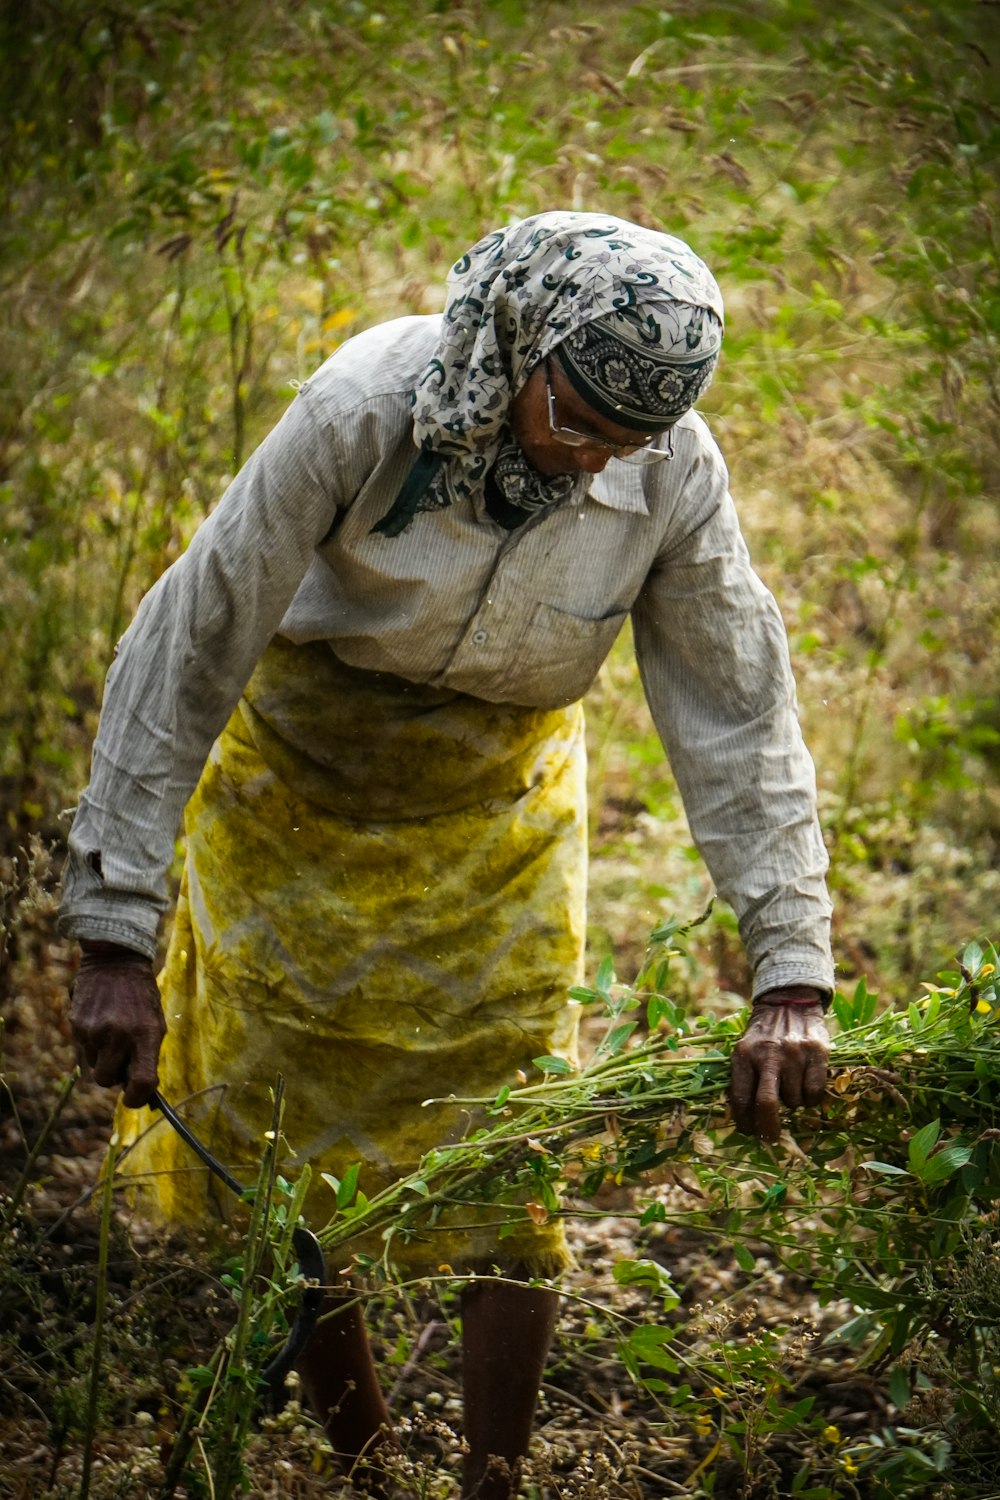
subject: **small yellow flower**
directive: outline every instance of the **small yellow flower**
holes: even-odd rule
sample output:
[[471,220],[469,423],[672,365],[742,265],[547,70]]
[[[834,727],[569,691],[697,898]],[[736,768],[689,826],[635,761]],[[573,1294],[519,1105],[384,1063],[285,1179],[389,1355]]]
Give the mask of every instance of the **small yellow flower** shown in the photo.
[[358,315],[356,310],[348,307],[340,309],[330,314],[322,321],[322,332],[327,333],[344,328],[356,320]]
[[825,1441],[832,1444],[838,1444],[841,1440],[841,1435],[839,1429],[836,1425],[830,1424],[823,1429],[822,1436]]
[[979,971],[979,977],[985,977],[995,973],[995,966],[990,963],[983,965]]
[[981,999],[977,1002],[976,1009],[977,1014],[990,1014],[992,1010],[990,1002],[984,999]]
[[858,1472],[858,1465],[849,1455],[844,1455],[842,1462],[845,1473],[849,1476],[852,1476]]

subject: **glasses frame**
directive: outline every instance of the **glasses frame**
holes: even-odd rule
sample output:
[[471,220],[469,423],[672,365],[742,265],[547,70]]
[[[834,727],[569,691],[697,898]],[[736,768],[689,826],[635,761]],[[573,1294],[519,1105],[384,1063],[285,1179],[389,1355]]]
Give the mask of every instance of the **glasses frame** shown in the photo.
[[[544,361],[544,370],[550,435],[556,441],[568,447],[576,448],[587,447],[606,451],[612,457],[622,461],[640,464],[674,459],[675,453],[672,435],[669,429],[648,438],[646,442],[633,445],[620,445],[592,434],[587,434],[559,424],[556,419],[555,399],[551,384],[548,359]],[[665,440],[666,447],[654,446],[661,440]]]

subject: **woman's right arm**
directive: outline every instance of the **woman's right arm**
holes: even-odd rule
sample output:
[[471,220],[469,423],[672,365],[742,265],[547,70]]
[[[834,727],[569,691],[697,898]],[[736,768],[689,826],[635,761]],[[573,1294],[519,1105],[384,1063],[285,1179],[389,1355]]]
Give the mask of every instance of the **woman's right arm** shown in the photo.
[[166,879],[181,815],[212,747],[304,575],[315,548],[332,524],[341,487],[336,449],[315,419],[308,390],[301,392],[249,460],[180,559],[152,586],[120,643],[107,682],[89,783],[73,821],[64,876],[60,931],[76,938],[114,943],[152,957],[159,919],[167,904]]

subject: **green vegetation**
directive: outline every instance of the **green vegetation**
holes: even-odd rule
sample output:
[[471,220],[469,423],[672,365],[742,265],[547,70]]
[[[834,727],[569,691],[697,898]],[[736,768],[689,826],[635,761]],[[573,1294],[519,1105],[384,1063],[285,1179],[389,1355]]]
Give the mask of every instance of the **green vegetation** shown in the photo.
[[[956,1467],[972,1494],[988,1494],[996,1479],[996,1439],[1000,1414],[999,1258],[996,1249],[1000,1177],[1000,964],[995,948],[969,944],[958,969],[903,1011],[877,1011],[877,997],[861,982],[851,997],[837,995],[832,1091],[821,1116],[798,1116],[795,1135],[772,1147],[737,1136],[723,1109],[729,1049],[742,1030],[742,1017],[691,1016],[662,990],[685,946],[680,930],[673,926],[653,946],[635,985],[619,985],[607,964],[577,999],[596,1008],[606,1026],[589,1066],[574,1075],[562,1059],[536,1059],[542,1080],[478,1103],[489,1118],[459,1145],[431,1153],[412,1176],[371,1201],[356,1182],[340,1185],[323,1244],[346,1249],[362,1229],[383,1225],[385,1263],[364,1268],[390,1276],[393,1245],[423,1229],[449,1203],[489,1201],[508,1205],[509,1220],[583,1211],[607,1182],[638,1184],[638,1225],[684,1225],[731,1246],[740,1269],[752,1280],[760,1252],[817,1288],[823,1300],[844,1299],[856,1310],[837,1338],[883,1372],[893,1404],[901,1411],[946,1380],[950,1395],[929,1430],[871,1434],[837,1453],[842,1477],[862,1472],[877,1494],[910,1494]],[[829,1424],[812,1398],[793,1403],[774,1334],[733,1347],[731,1337],[693,1338],[685,1320],[666,1319],[682,1300],[667,1268],[657,1258],[619,1259],[614,1280],[649,1292],[647,1317],[622,1319],[618,1332],[627,1369],[677,1415],[696,1422],[714,1393],[719,1444],[746,1455],[747,1479],[764,1480],[770,1467],[766,1436],[790,1424],[818,1433]],[[805,1463],[799,1490],[819,1499],[839,1491],[818,1486],[817,1466]],[[752,1448],[740,1393],[759,1407]],[[634,1029],[644,1021],[649,1037],[635,1046]]]
[[[681,233],[715,269],[729,308],[724,364],[704,406],[728,461],[752,552],[787,619],[831,856],[841,980],[837,1073],[823,1122],[803,1120],[777,1149],[741,1144],[727,1132],[719,1092],[746,978],[732,916],[719,905],[681,941],[676,925],[647,951],[647,935],[672,911],[688,924],[710,896],[624,638],[591,691],[592,887],[593,1065],[581,1078],[544,1073],[493,1108],[467,1159],[424,1164],[427,1194],[454,1190],[459,1170],[489,1190],[488,1155],[528,1178],[539,1214],[634,1180],[637,1250],[615,1272],[628,1313],[609,1305],[581,1314],[580,1348],[613,1335],[668,1433],[691,1438],[674,1471],[688,1494],[727,1494],[724,1461],[740,1465],[751,1494],[983,1496],[1000,1493],[996,1235],[996,937],[1000,873],[1000,637],[998,614],[1000,57],[989,3],[775,0],[637,5],[478,0],[465,6],[322,0],[299,4],[23,0],[0,17],[0,652],[0,998],[10,1029],[5,1081],[14,1100],[29,1070],[45,1105],[13,1172],[0,1239],[9,1286],[0,1336],[15,1351],[52,1296],[51,1229],[36,1221],[35,1190],[70,1111],[59,1068],[32,1065],[16,1051],[27,1008],[59,1010],[65,962],[46,925],[67,807],[84,781],[106,667],[140,595],[180,550],[303,379],[352,331],[397,314],[437,310],[454,255],[495,223],[557,205],[608,210]],[[75,1332],[11,1363],[51,1374],[59,1400],[31,1385],[55,1454],[32,1495],[156,1493],[159,1482],[90,1462],[112,1412],[157,1411],[133,1380],[158,1339],[178,1351],[156,1365],[158,1387],[191,1412],[185,1493],[237,1492],[250,1376],[288,1293],[279,1277],[239,1303],[241,1358],[191,1364],[148,1285],[123,1294],[140,1310],[118,1319],[114,1299],[69,1278],[58,1297]],[[882,1394],[868,1431],[843,1438],[817,1391],[791,1387],[797,1324],[734,1326],[685,1306],[650,1247],[681,1224],[735,1260],[748,1299],[769,1265],[849,1313],[832,1348]],[[342,1184],[328,1242],[348,1246],[364,1183]],[[385,1207],[395,1234],[428,1205],[402,1186]],[[103,1289],[117,1255],[106,1199],[96,1261]],[[278,1265],[287,1264],[290,1198],[276,1179]],[[69,1489],[54,1472],[73,1440],[86,1456]]]

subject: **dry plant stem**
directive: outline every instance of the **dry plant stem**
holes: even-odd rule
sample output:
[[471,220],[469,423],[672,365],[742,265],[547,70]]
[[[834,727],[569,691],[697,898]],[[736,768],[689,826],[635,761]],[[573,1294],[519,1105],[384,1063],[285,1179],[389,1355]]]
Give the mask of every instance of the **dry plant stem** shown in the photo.
[[[110,665],[125,622],[126,600],[133,567],[140,549],[140,525],[143,501],[151,486],[151,481],[157,461],[157,436],[155,431],[150,437],[143,459],[141,472],[134,488],[136,498],[131,508],[122,551],[118,559],[114,595],[106,637],[106,661]],[[163,343],[162,358],[153,404],[153,410],[161,408],[167,395],[170,351],[178,336],[183,312],[183,270],[180,268],[177,297]]]
[[[220,1435],[213,1444],[217,1458],[214,1500],[228,1500],[239,1488],[241,1462],[254,1404],[246,1383],[248,1368],[247,1356],[250,1337],[254,1327],[254,1301],[256,1285],[267,1249],[267,1226],[277,1170],[276,1149],[283,1111],[284,1081],[279,1073],[276,1081],[271,1125],[253,1200],[239,1304],[239,1313],[222,1382]],[[257,1317],[257,1325],[266,1333],[268,1320]]]
[[209,1366],[216,1377],[211,1390],[201,1392],[198,1399],[190,1402],[185,1409],[176,1433],[166,1466],[163,1481],[156,1500],[172,1500],[191,1450],[194,1445],[199,1421],[216,1387],[223,1359],[224,1347],[220,1344],[213,1353]]
[[284,1088],[283,1079],[279,1076],[275,1089],[271,1128],[253,1201],[250,1224],[247,1237],[247,1250],[239,1315],[233,1338],[231,1365],[238,1370],[243,1363],[251,1330],[251,1315],[253,1303],[253,1285],[260,1270],[267,1247],[266,1228],[277,1168],[275,1147],[281,1122]]
[[394,1408],[398,1397],[410,1376],[419,1365],[438,1331],[447,1325],[437,1318],[431,1318],[423,1327],[405,1364],[393,1384],[386,1398],[386,1404],[390,1411]]
[[113,1200],[114,1159],[117,1145],[117,1133],[113,1133],[110,1141],[102,1201],[91,1366],[85,1424],[83,1462],[78,1500],[86,1500],[89,1495],[102,1369],[103,1340],[107,1293],[108,1250]]
[[[79,1069],[75,1070],[63,1079],[58,1096],[38,1137],[30,1150],[21,1174],[3,1213],[3,1222],[8,1225],[12,1224],[33,1176],[35,1165],[46,1145],[62,1111],[79,1078]],[[106,1171],[111,1171],[110,1163]]]
[[[877,674],[884,662],[886,649],[894,628],[904,589],[913,565],[911,548],[904,547],[901,561],[888,585],[886,610],[871,651],[856,710],[851,743],[841,778],[842,792],[839,810],[830,832],[829,855],[832,865],[836,865],[848,817],[855,807],[861,772],[861,760],[869,715],[874,703]],[[911,523],[911,535],[919,525],[930,501],[930,478],[926,474]]]

